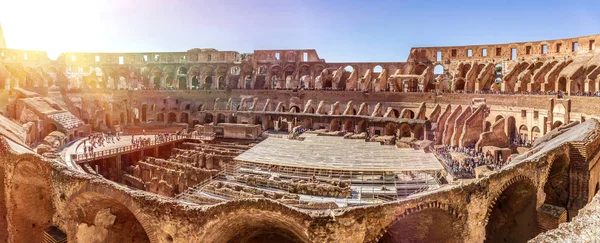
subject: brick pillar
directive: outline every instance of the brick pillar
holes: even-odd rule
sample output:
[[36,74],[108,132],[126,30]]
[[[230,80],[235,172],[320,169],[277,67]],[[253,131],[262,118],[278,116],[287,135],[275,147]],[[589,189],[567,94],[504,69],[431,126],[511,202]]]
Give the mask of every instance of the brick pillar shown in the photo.
[[538,234],[554,229],[558,228],[558,225],[567,221],[567,211],[562,207],[547,204],[543,204],[537,211],[537,224]]
[[[553,120],[553,116],[554,100],[555,99],[551,98],[550,97],[549,102],[548,119],[546,123],[546,131],[550,131],[552,130]],[[543,133],[542,136],[546,133],[542,132]]]

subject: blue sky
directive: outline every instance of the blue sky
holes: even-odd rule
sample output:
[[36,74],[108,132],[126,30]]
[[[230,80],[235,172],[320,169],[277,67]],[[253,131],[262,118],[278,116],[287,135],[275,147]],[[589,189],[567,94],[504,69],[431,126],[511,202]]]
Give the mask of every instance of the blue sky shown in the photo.
[[573,37],[600,33],[600,1],[492,1],[422,1],[312,0],[195,0],[56,0],[0,0],[0,20],[9,48],[47,50],[52,58],[64,51],[109,52],[184,51],[193,48],[212,48],[245,52],[251,52],[255,49],[316,49],[320,56],[330,62],[355,61],[405,61],[411,47],[502,43]]

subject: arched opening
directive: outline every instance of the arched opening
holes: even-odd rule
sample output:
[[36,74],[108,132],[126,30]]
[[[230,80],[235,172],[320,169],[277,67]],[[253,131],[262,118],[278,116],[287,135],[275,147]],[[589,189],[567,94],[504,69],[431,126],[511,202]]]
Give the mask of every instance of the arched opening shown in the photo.
[[402,124],[401,124],[398,133],[399,131],[399,136],[400,138],[405,137],[411,137],[411,129],[409,125],[405,123],[404,123]]
[[383,243],[412,242],[462,242],[460,231],[461,227],[452,214],[447,211],[437,208],[427,208],[398,219],[386,229],[387,231],[378,242]]
[[309,243],[308,237],[303,232],[304,227],[299,225],[286,216],[281,216],[278,214],[270,214],[267,212],[260,212],[260,215],[234,212],[233,212],[225,215],[223,220],[221,220],[205,232],[211,232],[203,239],[203,242],[224,243],[284,243]]
[[332,131],[339,131],[341,127],[341,126],[340,122],[341,123],[339,119],[333,119],[330,123],[330,125],[329,130]]
[[346,132],[354,132],[355,128],[354,130],[354,122],[351,120],[346,120],[345,122],[344,120],[343,131]]
[[396,124],[392,123],[387,123],[385,126],[384,131],[384,135],[387,136],[395,136],[396,134]]
[[207,76],[204,81],[204,85],[203,89],[211,89],[212,87],[212,83],[213,81],[212,76]]
[[300,112],[300,108],[297,106],[292,106],[289,111],[289,112],[294,113],[298,113]]
[[400,112],[396,109],[392,109],[392,112],[393,118],[399,118],[400,114]]
[[217,114],[217,122],[220,123],[225,123],[226,121],[225,115],[221,113]]
[[222,90],[226,89],[227,85],[225,79],[225,77],[223,76],[219,76],[218,81],[218,89]]
[[141,121],[143,122],[147,122],[147,110],[148,106],[149,105],[145,104],[143,106],[142,104],[141,115]]
[[177,121],[177,118],[175,113],[171,112],[170,114],[169,112],[167,119],[167,123],[173,123]]
[[539,127],[536,126],[532,128],[531,136],[530,136],[533,143],[539,136],[540,138],[541,134]]
[[180,123],[189,123],[189,117],[188,113],[184,112],[179,116],[181,116],[180,119]]
[[424,140],[425,136],[424,129],[422,125],[418,124],[414,126],[413,130],[414,138],[418,140]]
[[485,242],[525,242],[534,237],[536,230],[536,188],[528,179],[522,179],[515,182],[509,186],[496,198],[496,202],[490,212],[488,222],[486,226],[486,238]]
[[494,122],[500,121],[498,120],[505,118],[501,115],[497,115],[495,118]]
[[278,77],[276,76],[272,76],[271,80],[273,89],[278,88],[279,88],[277,85],[278,81]]
[[457,78],[455,82],[456,82],[454,86],[455,86],[455,91],[461,91],[465,89],[465,80],[462,78]]
[[313,106],[310,106],[307,111],[307,113],[311,114],[315,114],[315,110]]
[[46,127],[46,134],[48,134],[52,132],[57,131],[57,126],[53,123],[51,122],[47,124]]
[[564,124],[560,121],[555,121],[552,126],[552,129],[555,129],[563,125]]
[[437,75],[443,75],[444,73],[444,67],[441,65],[439,64],[435,66],[434,69],[434,74]]
[[351,66],[349,65],[345,67],[344,70],[346,72],[350,72],[350,73],[354,71],[354,68]]
[[199,76],[193,76],[191,82],[192,89],[195,90],[200,88],[200,83],[198,77]]
[[494,71],[495,71],[495,75],[498,76],[502,76],[503,74],[503,69],[502,64],[496,64]]
[[374,74],[378,74],[382,72],[383,70],[382,66],[378,65],[373,68],[373,72]]
[[247,75],[245,78],[245,88],[248,89],[252,89],[252,79],[250,75]]
[[178,88],[181,90],[186,90],[187,88],[187,78],[185,77],[179,77],[178,80],[179,78]]
[[568,205],[569,195],[569,170],[570,160],[568,154],[562,154],[554,159],[551,165],[550,169],[544,189],[544,193],[546,194],[546,198],[544,203],[565,208],[566,209]]
[[164,114],[162,113],[158,113],[156,119],[157,122],[164,122]]
[[521,125],[519,128],[519,138],[522,143],[529,142],[529,133],[528,129],[526,125]]
[[491,131],[491,126],[492,126],[491,122],[487,121],[485,123],[485,127],[484,132]]
[[566,92],[567,88],[567,79],[565,77],[561,77],[560,79],[559,77],[558,83],[557,92],[560,91]]
[[414,119],[415,115],[413,111],[408,109],[405,109],[404,113],[402,118],[409,119]]
[[[2,202],[6,204],[5,213],[7,213],[5,220],[11,223],[11,227],[8,230],[12,237],[12,241],[17,242],[44,242],[43,230],[51,226],[54,212],[52,200],[52,194],[53,190],[50,181],[52,177],[50,173],[52,171],[44,165],[42,161],[15,161],[15,167],[11,174],[5,175],[2,169],[2,175],[10,186],[6,188],[6,191],[2,190]],[[4,187],[4,181],[0,184]]]
[[355,132],[359,133],[362,133],[367,131],[367,126],[366,121],[362,120],[358,122],[357,127],[357,131]]
[[[148,235],[140,221],[126,206],[115,199],[114,197],[94,192],[85,192],[75,196],[69,200],[69,213],[70,221],[74,222],[87,224],[89,228],[77,227],[77,232],[73,238],[78,242],[95,242],[99,240],[102,242],[150,242]],[[101,221],[95,220],[99,218],[104,220]],[[103,225],[95,225],[101,223]]]
[[213,121],[213,115],[210,113],[206,113],[204,117],[204,122],[205,124],[212,123]]

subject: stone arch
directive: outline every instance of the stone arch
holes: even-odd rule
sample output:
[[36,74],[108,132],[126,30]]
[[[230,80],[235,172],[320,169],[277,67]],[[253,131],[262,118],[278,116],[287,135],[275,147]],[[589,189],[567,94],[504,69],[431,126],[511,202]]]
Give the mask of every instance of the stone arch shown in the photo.
[[341,128],[341,123],[339,119],[335,118],[336,119],[331,120],[329,130],[332,131],[339,131]]
[[46,134],[50,134],[52,132],[57,131],[57,127],[53,122],[49,122],[45,127],[46,127]]
[[414,119],[415,115],[413,111],[409,109],[404,109],[402,113],[403,113],[401,118],[410,119]]
[[159,122],[163,122],[165,121],[164,114],[162,113],[158,113],[156,116],[156,121]]
[[347,72],[352,72],[356,69],[351,65],[348,65],[344,67],[344,71]]
[[218,113],[216,117],[217,123],[224,123],[226,122],[226,118],[225,114],[221,113]]
[[343,126],[342,130],[346,132],[354,132],[355,128],[354,130],[354,121],[352,120],[345,120]]
[[560,91],[565,92],[567,91],[567,81],[566,77],[560,77],[558,80],[556,91],[556,92]]
[[180,117],[179,122],[182,123],[189,123],[189,114],[186,112],[182,112],[180,115]]
[[461,231],[461,222],[457,217],[456,213],[450,206],[437,202],[432,202],[423,204],[416,207],[408,209],[401,215],[396,218],[393,223],[386,228],[386,232],[378,242],[383,243],[410,242],[462,242]]
[[560,121],[555,121],[552,126],[552,129],[555,129],[563,125],[564,124]]
[[25,155],[23,159],[15,159],[14,164],[9,164],[5,162],[7,167],[14,165],[13,172],[5,175],[2,185],[5,189],[6,197],[7,222],[11,222],[12,227],[9,227],[9,242],[43,242],[43,229],[51,226],[54,210],[52,200],[52,195],[51,170],[48,165],[31,155]]
[[[158,242],[156,235],[153,229],[149,224],[148,220],[140,213],[138,208],[132,204],[131,200],[126,199],[131,197],[120,192],[104,188],[97,188],[93,186],[88,186],[70,196],[67,202],[68,207],[67,211],[69,220],[78,224],[73,226],[71,232],[77,232],[68,236],[70,241],[77,242],[89,242],[93,239],[103,238],[103,242],[147,242],[154,243]],[[114,217],[112,224],[107,220],[103,222],[97,222],[96,218],[109,218]],[[103,223],[107,226],[95,225],[98,223]]]
[[443,75],[444,73],[444,67],[440,64],[439,64],[435,66],[434,69],[434,74],[437,75]]
[[528,127],[524,124],[522,124],[519,128],[518,135],[519,133],[519,139],[520,137],[521,141],[525,142],[530,140],[529,132]]
[[400,112],[396,109],[392,109],[392,113],[394,118],[399,118],[400,116]]
[[546,177],[546,182],[544,185],[544,192],[546,195],[544,203],[565,208],[566,209],[568,205],[569,195],[569,175],[570,159],[568,154],[564,153],[554,157],[549,167],[547,176]]
[[299,107],[294,105],[294,106],[291,107],[289,111],[291,113],[298,113],[300,112],[300,108]]
[[419,124],[416,124],[413,128],[413,137],[418,140],[424,140],[425,138],[425,130],[423,126]]
[[168,113],[167,119],[167,123],[170,123],[168,124],[172,123],[177,122],[177,115],[173,112],[169,112],[171,113]]
[[486,216],[486,242],[525,242],[534,237],[537,231],[536,216],[537,196],[537,189],[532,180],[524,176],[516,176],[505,183],[501,188],[492,195]]
[[225,80],[225,77],[223,76],[219,76],[218,78],[217,89],[222,90],[226,89],[227,88],[227,84]]
[[501,115],[497,115],[495,118],[494,122],[496,122],[500,120],[500,119],[504,119],[505,118]]
[[213,80],[212,76],[206,76],[204,80],[203,89],[211,89],[212,87]]
[[[269,202],[268,209],[254,206],[249,210],[242,206],[234,207],[228,206],[218,221],[208,224],[212,226],[204,230],[205,233],[203,238],[203,242],[224,243],[234,242],[245,243],[257,242],[272,243],[284,242],[295,243],[306,243],[310,242],[308,232],[302,224],[298,216],[288,210],[277,207],[269,206]],[[228,210],[231,208],[237,208],[237,210]]]
[[205,113],[204,118],[204,122],[205,124],[212,123],[213,121],[213,115],[210,113]]
[[534,126],[531,131],[530,135],[530,139],[533,141],[534,141],[539,137],[541,136],[541,131],[538,126]]
[[367,131],[367,122],[364,120],[360,120],[357,124],[357,128],[356,132],[358,133],[362,133]]
[[383,135],[388,136],[395,136],[397,131],[397,125],[395,123],[389,122],[385,124],[384,131]]
[[380,65],[375,65],[377,66],[373,67],[373,73],[381,73],[383,71],[383,67]]
[[398,133],[400,138],[405,137],[411,137],[411,130],[410,125],[406,124],[408,123],[403,123],[399,126]]
[[464,90],[465,88],[465,79],[463,78],[456,78],[454,85],[454,89],[455,91]]

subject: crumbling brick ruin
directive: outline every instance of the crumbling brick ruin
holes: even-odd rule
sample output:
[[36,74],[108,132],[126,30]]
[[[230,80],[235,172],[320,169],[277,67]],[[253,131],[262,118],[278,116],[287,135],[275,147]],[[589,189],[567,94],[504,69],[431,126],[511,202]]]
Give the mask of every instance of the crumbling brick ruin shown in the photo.
[[[600,54],[595,46],[600,34],[567,39],[491,45],[411,48],[407,61],[379,63],[328,63],[313,50],[256,50],[252,53],[203,49],[164,53],[64,53],[56,60],[50,60],[45,52],[7,49],[0,38],[0,194],[0,242],[43,242],[66,239],[70,242],[501,242],[593,241],[599,239],[600,152],[600,102]],[[459,178],[437,150],[451,146],[460,149],[474,147],[508,161],[500,166],[479,166],[471,178]],[[124,134],[120,142],[92,153],[82,152],[82,143],[98,132]],[[133,136],[150,136],[169,133],[169,137],[143,146],[123,145]]]

